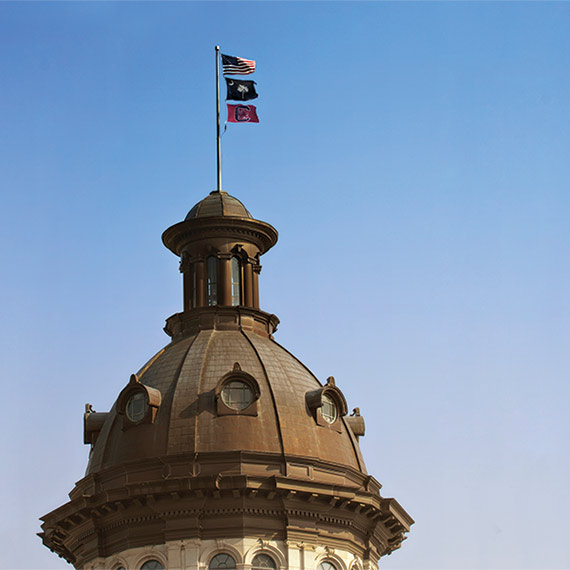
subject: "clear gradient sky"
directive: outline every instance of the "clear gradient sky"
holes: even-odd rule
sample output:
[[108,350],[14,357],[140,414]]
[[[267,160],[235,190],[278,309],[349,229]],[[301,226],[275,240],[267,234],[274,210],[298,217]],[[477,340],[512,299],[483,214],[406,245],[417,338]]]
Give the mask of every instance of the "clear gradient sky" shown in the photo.
[[369,470],[417,521],[402,549],[380,563],[386,569],[499,569],[570,568],[569,524],[570,500],[570,310],[569,227],[570,205],[570,3],[183,2],[1,2],[0,9],[0,152],[2,280],[0,363],[2,380],[0,566],[5,569],[62,569],[68,566],[40,545],[38,517],[63,503],[86,467],[88,448],[82,444],[82,412],[87,401],[98,411],[107,411],[132,373],[169,340],[162,331],[164,319],[182,307],[177,259],[161,245],[161,231],[183,218],[192,205],[215,188],[214,45],[220,44],[223,52],[257,60],[259,125],[230,125],[223,139],[223,188],[280,231],[279,244],[265,256],[261,282],[262,308],[281,317],[277,338],[323,380],[333,374],[352,407],[359,406],[368,426],[362,445]]

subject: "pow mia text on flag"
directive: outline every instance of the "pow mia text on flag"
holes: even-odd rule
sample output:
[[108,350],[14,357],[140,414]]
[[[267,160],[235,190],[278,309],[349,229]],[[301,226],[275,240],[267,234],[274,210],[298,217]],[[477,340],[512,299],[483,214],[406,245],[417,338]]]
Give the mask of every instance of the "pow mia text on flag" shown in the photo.
[[253,73],[255,70],[256,62],[253,60],[249,60],[242,58],[221,54],[222,60],[223,75],[244,75]]
[[228,112],[228,117],[227,121],[234,123],[259,123],[259,120],[256,111],[255,105],[227,104]]
[[226,100],[232,100],[245,101],[257,98],[258,96],[254,86],[255,82],[251,80],[241,80],[229,78],[225,78],[227,86],[227,95]]

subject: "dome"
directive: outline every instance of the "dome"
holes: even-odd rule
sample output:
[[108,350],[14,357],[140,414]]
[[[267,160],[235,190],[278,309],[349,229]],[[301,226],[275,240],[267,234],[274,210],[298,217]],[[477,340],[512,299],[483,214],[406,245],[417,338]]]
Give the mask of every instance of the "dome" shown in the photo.
[[213,191],[207,196],[195,205],[193,207],[186,216],[185,220],[189,220],[197,218],[217,216],[228,216],[254,219],[250,213],[240,201],[226,192]]
[[[87,473],[97,473],[135,460],[140,461],[152,458],[194,457],[235,452],[248,452],[270,456],[266,466],[274,463],[276,469],[295,458],[297,464],[323,462],[335,464],[365,474],[365,468],[356,439],[341,413],[334,429],[328,425],[319,425],[307,403],[307,395],[324,388],[308,369],[274,340],[246,330],[202,330],[195,334],[171,343],[158,353],[139,371],[138,382],[161,393],[161,401],[152,424],[138,425],[126,430],[120,412],[120,400],[109,414],[94,447]],[[217,407],[216,392],[220,382],[237,367],[242,375],[253,379],[258,391],[255,415],[222,415]],[[226,469],[230,471],[235,467],[230,463]],[[344,399],[341,394],[339,408]]]
[[259,309],[260,256],[277,243],[277,232],[271,225],[253,218],[240,201],[218,190],[194,205],[185,219],[164,231],[163,243],[179,257],[183,282],[183,310],[168,317],[164,329],[172,341],[148,361],[122,388],[110,412],[97,412],[87,403],[84,418],[84,443],[91,445],[87,472],[70,493],[68,502],[43,517],[41,538],[47,546],[79,569],[110,568],[144,568],[152,560],[162,568],[208,569],[212,554],[232,552],[242,568],[253,547],[281,558],[280,568],[289,569],[288,559],[304,560],[305,550],[310,559],[299,567],[316,570],[336,552],[337,569],[374,567],[380,557],[398,548],[413,521],[394,499],[380,496],[380,483],[367,474],[357,440],[366,430],[358,408],[348,417],[346,399],[331,376],[322,384],[302,363],[272,338],[280,319]]

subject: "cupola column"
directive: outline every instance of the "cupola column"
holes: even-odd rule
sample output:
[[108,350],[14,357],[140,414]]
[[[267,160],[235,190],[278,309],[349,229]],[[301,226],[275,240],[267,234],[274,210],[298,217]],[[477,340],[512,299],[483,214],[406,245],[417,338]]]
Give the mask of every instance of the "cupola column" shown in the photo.
[[232,306],[231,281],[231,260],[232,254],[224,253],[218,254],[219,264],[218,300],[218,304],[225,306]]
[[253,276],[253,271],[252,260],[248,258],[244,262],[243,270],[244,280],[244,304],[249,307],[254,307]]
[[204,259],[199,259],[194,263],[195,281],[195,293],[194,291],[195,305],[197,307],[201,307],[205,305],[206,293],[206,280],[205,263]]
[[190,310],[192,307],[191,302],[193,285],[192,287],[192,265],[187,254],[185,253],[181,254],[179,269],[183,276],[183,310],[186,311]]
[[253,307],[259,309],[259,274],[261,270],[261,265],[256,263],[253,267]]
[[192,302],[194,290],[193,277],[194,276],[192,268],[183,272],[183,309],[185,312],[190,310],[194,307]]

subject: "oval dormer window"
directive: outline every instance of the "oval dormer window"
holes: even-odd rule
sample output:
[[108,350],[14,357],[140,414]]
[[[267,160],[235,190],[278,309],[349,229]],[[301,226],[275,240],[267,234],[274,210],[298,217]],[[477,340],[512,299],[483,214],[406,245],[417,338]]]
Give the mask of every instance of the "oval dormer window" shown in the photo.
[[146,416],[149,407],[146,395],[143,391],[138,391],[132,395],[127,402],[125,412],[129,420],[134,423],[138,423]]
[[338,409],[334,399],[325,393],[322,397],[321,414],[323,418],[327,423],[332,424],[335,422],[338,416]]
[[233,380],[226,383],[221,390],[221,396],[223,403],[231,409],[238,411],[246,409],[254,400],[254,394],[252,389],[249,384],[240,380]]

